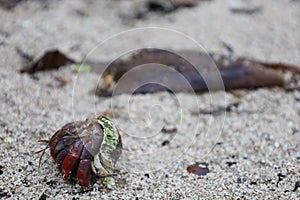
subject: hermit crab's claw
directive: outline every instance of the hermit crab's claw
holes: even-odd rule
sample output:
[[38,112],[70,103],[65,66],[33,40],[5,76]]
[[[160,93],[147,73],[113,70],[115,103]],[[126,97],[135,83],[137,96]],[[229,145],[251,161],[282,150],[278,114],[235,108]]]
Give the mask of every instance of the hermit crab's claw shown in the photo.
[[91,167],[91,160],[93,156],[87,149],[88,148],[84,148],[81,154],[80,161],[78,166],[77,173],[76,175],[78,180],[78,184],[84,187],[88,187],[90,183],[92,170]]
[[82,141],[78,140],[71,145],[70,150],[70,151],[66,156],[62,164],[62,173],[65,180],[68,181],[77,170],[77,166],[80,161],[81,154],[83,147]]

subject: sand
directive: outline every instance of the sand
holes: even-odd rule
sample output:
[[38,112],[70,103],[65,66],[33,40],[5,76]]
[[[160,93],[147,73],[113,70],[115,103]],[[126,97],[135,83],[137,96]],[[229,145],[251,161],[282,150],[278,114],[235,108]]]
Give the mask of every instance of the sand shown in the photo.
[[[45,4],[35,1],[22,3],[11,11],[0,9],[0,103],[0,197],[14,199],[36,199],[40,198],[55,199],[250,199],[300,199],[300,190],[293,191],[296,181],[300,181],[300,103],[300,91],[287,92],[281,88],[264,88],[253,90],[238,90],[240,98],[222,91],[202,94],[176,94],[162,93],[132,96],[126,94],[110,98],[100,98],[95,96],[93,92],[99,81],[100,75],[91,73],[72,73],[69,66],[56,71],[39,72],[33,75],[21,74],[17,71],[24,65],[21,57],[17,52],[16,48],[36,58],[48,49],[57,48],[79,61],[86,57],[98,61],[114,59],[124,53],[137,48],[152,47],[178,49],[194,49],[229,54],[223,44],[224,42],[232,47],[235,55],[242,55],[270,62],[283,62],[300,66],[300,2],[284,0],[252,1],[262,7],[260,11],[251,15],[230,12],[231,1],[214,0],[200,3],[197,7],[180,9],[167,15],[151,13],[143,20],[130,20],[134,12],[130,1],[63,1],[49,2]],[[35,152],[44,148],[45,144],[37,142],[41,139],[49,139],[55,131],[68,122],[75,120],[81,120],[112,109],[114,116],[114,121],[121,131],[124,145],[123,153],[117,165],[119,172],[113,176],[116,182],[115,189],[108,189],[103,183],[103,179],[99,179],[92,187],[85,189],[66,183],[63,179],[48,151],[44,154],[42,167],[38,168],[39,156]],[[187,172],[186,167],[196,162],[207,162],[210,172],[205,176],[198,176]],[[221,112],[215,115],[197,113],[198,110],[213,110],[239,101],[238,107],[229,112]],[[175,126],[178,130],[173,133],[162,133],[163,126]],[[57,80],[62,77],[70,81],[64,86]],[[166,141],[171,141],[168,145],[161,145]]]

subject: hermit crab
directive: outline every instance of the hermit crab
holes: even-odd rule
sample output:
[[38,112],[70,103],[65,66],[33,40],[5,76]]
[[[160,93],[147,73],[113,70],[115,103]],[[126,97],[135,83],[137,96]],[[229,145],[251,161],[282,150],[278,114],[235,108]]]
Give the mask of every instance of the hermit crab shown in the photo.
[[52,157],[57,164],[62,173],[64,179],[68,182],[76,182],[83,187],[87,187],[91,185],[95,177],[102,176],[110,176],[114,171],[114,166],[121,154],[122,146],[121,136],[111,120],[103,115],[101,115],[94,118],[83,121],[77,121],[66,124],[60,129],[54,133],[50,140],[42,140],[42,142],[48,142],[47,148],[41,151],[43,151],[41,158],[48,147],[50,151]]

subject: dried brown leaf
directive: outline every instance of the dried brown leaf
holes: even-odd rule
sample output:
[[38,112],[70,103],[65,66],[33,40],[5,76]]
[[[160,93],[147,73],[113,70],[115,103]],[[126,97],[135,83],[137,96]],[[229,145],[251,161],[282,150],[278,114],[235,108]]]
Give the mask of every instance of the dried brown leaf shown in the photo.
[[47,51],[39,58],[20,70],[21,73],[27,73],[32,74],[38,71],[41,71],[53,69],[57,69],[60,67],[69,63],[74,63],[74,61],[66,56],[66,55],[62,53],[58,50],[50,50],[48,51]]

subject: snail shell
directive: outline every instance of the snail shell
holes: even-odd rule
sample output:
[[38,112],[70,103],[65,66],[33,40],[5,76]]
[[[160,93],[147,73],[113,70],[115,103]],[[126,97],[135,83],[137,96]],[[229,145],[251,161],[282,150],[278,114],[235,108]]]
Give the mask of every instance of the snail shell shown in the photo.
[[104,116],[98,116],[98,117],[84,121],[77,121],[69,123],[64,126],[53,135],[50,140],[49,143],[51,155],[62,172],[63,176],[66,181],[76,181],[80,186],[87,187],[91,184],[92,178],[96,176],[106,176],[111,175],[114,171],[114,165],[120,156],[122,149],[122,143],[120,134],[110,119]]

